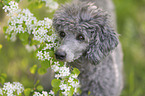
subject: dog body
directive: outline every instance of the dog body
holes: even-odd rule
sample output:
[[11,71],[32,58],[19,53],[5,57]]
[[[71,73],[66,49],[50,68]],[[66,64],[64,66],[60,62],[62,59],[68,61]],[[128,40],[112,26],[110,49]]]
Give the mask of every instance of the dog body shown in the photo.
[[[53,26],[56,32],[60,38],[60,45],[57,49],[55,53],[56,59],[68,62],[67,65],[70,66],[77,67],[80,71],[79,79],[81,84],[81,89],[82,91],[81,96],[88,96],[88,92],[92,96],[119,96],[122,89],[122,57],[120,44],[118,45],[119,42],[116,33],[111,26],[115,22],[109,22],[111,18],[108,15],[104,10],[107,9],[106,5],[104,9],[102,6],[101,10],[98,6],[95,5],[100,4],[95,1],[91,1],[94,3],[88,2],[81,2],[77,1],[70,4],[63,5],[59,10],[55,13],[53,21]],[[106,0],[101,0],[106,2],[108,1]],[[102,1],[97,0],[100,2]]]

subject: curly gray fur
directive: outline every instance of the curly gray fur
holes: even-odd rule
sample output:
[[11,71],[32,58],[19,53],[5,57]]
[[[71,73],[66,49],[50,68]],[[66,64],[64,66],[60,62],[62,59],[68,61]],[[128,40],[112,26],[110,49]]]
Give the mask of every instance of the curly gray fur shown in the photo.
[[[65,59],[64,60],[64,61],[68,61],[68,66],[71,66],[79,68],[80,72],[79,78],[81,85],[81,87],[82,91],[81,96],[87,96],[89,91],[91,96],[119,96],[120,93],[122,88],[122,76],[121,72],[122,70],[121,63],[116,63],[119,61],[121,62],[121,59],[116,59],[114,59],[118,57],[115,57],[118,53],[120,49],[117,46],[119,42],[118,38],[116,34],[116,33],[111,26],[112,26],[109,20],[110,18],[108,14],[100,8],[95,5],[95,4],[88,2],[80,2],[76,1],[78,2],[73,2],[70,4],[66,4],[64,5],[55,13],[53,21],[53,26],[55,30],[58,35],[63,31],[65,33],[65,37],[61,38],[60,39],[61,44],[58,48],[57,50],[65,52],[67,54]],[[76,40],[76,36],[80,35],[78,34],[83,34],[85,39],[86,40],[82,41]],[[122,57],[118,55],[119,58],[121,58]]]

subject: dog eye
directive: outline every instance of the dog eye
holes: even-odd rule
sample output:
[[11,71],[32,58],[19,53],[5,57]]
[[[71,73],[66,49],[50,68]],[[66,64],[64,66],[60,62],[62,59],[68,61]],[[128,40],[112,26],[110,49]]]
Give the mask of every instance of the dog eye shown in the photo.
[[85,40],[85,39],[83,34],[79,34],[76,38],[76,39],[81,41]]
[[61,38],[65,37],[66,34],[62,31],[61,31],[59,35],[61,36],[59,37],[63,37]]

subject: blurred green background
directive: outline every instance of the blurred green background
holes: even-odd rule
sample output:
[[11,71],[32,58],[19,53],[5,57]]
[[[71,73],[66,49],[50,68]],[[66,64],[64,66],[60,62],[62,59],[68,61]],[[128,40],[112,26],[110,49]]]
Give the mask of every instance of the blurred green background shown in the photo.
[[[118,32],[120,35],[120,40],[122,44],[123,51],[124,57],[124,80],[125,84],[124,85],[124,89],[121,96],[145,96],[145,75],[144,77],[145,71],[145,0],[113,0],[116,7],[117,24],[118,28]],[[11,42],[6,40],[2,31],[2,26],[6,24],[7,20],[7,18],[5,18],[5,14],[0,7],[0,28],[1,26],[0,33],[0,44],[2,44],[2,49],[0,49],[0,74],[2,73],[6,73],[7,77],[6,81],[18,81],[25,85],[25,89],[27,87],[33,87],[33,84],[36,77],[29,72],[30,67],[34,65],[32,64],[37,64],[38,62],[33,56],[33,54],[28,52],[25,48],[25,46],[21,44],[22,43],[18,40],[15,42]],[[24,0],[20,3],[21,5],[19,6],[24,8],[29,7],[29,8],[34,15],[39,19],[43,19],[44,17],[48,16],[52,19],[53,13],[54,12],[50,13],[48,12],[46,7],[42,7],[41,9],[33,8],[33,6],[28,6],[29,3]],[[60,4],[66,2],[66,0],[54,0],[56,1],[60,3]],[[69,1],[71,0],[67,0],[67,2]]]

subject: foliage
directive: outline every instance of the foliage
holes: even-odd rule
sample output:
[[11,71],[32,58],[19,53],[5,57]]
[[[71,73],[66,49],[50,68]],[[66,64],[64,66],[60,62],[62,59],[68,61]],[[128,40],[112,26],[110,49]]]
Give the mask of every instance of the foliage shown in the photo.
[[[54,70],[56,79],[52,80],[52,82],[53,92],[52,90],[48,93],[44,91],[43,91],[43,87],[40,85],[38,85],[35,89],[40,92],[36,92],[35,91],[34,89],[28,88],[24,90],[24,94],[27,95],[33,94],[33,96],[39,96],[43,94],[43,95],[47,96],[48,95],[54,95],[58,93],[59,90],[59,94],[67,95],[71,96],[74,94],[78,93],[79,87],[79,82],[77,78],[77,77],[79,74],[79,69],[78,71],[75,67],[71,73],[69,69],[70,68],[67,68],[66,64],[62,62],[56,61],[54,57],[54,50],[57,45],[56,40],[57,42],[56,33],[55,35],[51,26],[52,24],[52,20],[48,18],[44,18],[44,20],[37,20],[35,16],[28,10],[30,9],[19,9],[18,5],[19,4],[13,1],[7,1],[8,3],[4,4],[6,3],[2,2],[4,6],[3,8],[5,12],[8,12],[7,16],[9,16],[8,25],[3,28],[5,35],[6,38],[11,41],[16,41],[17,37],[19,37],[19,40],[25,45],[30,46],[28,47],[34,46],[35,53],[35,57],[42,62],[41,63],[41,68],[38,68],[37,65],[32,65],[34,66],[30,68],[30,72],[35,75],[36,71],[40,74],[42,74],[46,73],[47,68],[50,67]],[[46,2],[45,3],[50,3],[45,5],[45,6],[56,9],[57,6],[56,2],[47,2],[45,1],[47,0],[41,0]],[[6,89],[2,88],[3,89],[1,94],[10,94],[10,95],[14,94],[14,91],[16,90],[11,90],[11,92],[8,91],[4,92],[5,90]],[[39,0],[38,1],[36,0],[36,1],[38,5],[37,6],[41,5],[44,2],[42,2]],[[12,84],[8,83],[8,86],[13,86]],[[53,3],[53,6],[50,4],[51,3]],[[14,95],[18,95],[20,94],[16,94]],[[3,88],[5,85],[4,83]],[[42,93],[38,93],[41,92],[43,93],[41,94]],[[34,91],[34,95],[33,93]]]
[[145,5],[145,1],[143,0],[137,1],[139,0],[114,0],[114,2],[116,6],[117,19],[118,31],[120,35],[120,40],[122,44],[124,57],[124,80],[125,84],[124,85],[124,89],[121,96],[144,96],[145,94],[145,90],[144,92],[145,86],[144,87],[145,79],[144,75],[145,71],[145,31],[145,11],[144,13]]

